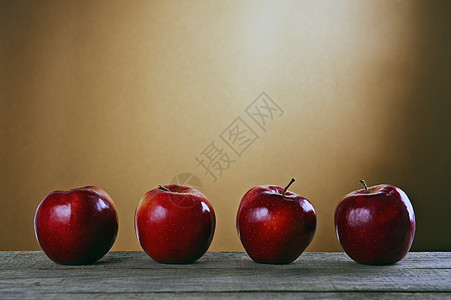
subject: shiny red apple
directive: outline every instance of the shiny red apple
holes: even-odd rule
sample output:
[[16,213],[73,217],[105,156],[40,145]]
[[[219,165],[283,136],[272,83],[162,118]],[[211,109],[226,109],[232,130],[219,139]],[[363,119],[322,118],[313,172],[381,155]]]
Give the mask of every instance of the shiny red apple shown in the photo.
[[338,204],[335,211],[335,228],[340,244],[348,255],[357,262],[365,264],[383,265],[396,263],[404,258],[408,252],[413,242],[415,231],[415,217],[412,205],[404,191],[392,185],[382,184],[368,188],[362,179],[360,182],[365,188],[347,194]]
[[137,237],[142,247],[151,258],[162,263],[188,263],[193,262],[203,256],[210,246],[214,233],[216,221],[215,217],[215,213],[212,206],[206,197],[199,191],[190,187],[178,185],[167,185],[151,190],[144,195],[137,206],[135,214],[135,228]]
[[92,263],[105,255],[115,242],[118,229],[118,218],[115,206],[110,196],[102,189],[92,186],[88,186],[67,191],[55,191],[46,196],[38,206],[34,219],[35,235],[41,247],[47,256],[56,263],[76,265]]
[[239,206],[236,223],[238,235],[246,251],[252,260],[261,263],[283,264],[292,262],[300,256],[313,239],[316,229],[316,213],[311,203],[306,199],[293,192],[288,191],[288,187],[294,182],[294,177],[289,184],[284,188],[272,185],[258,186],[251,189],[244,195]]

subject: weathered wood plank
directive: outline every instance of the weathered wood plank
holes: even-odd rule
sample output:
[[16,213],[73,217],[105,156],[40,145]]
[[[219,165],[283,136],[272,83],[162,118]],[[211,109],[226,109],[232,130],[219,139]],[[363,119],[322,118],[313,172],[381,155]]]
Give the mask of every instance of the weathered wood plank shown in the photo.
[[[254,263],[245,252],[207,252],[200,260],[193,264],[181,265],[175,265],[161,264],[154,261],[142,251],[113,251],[108,253],[104,258],[93,264],[85,266],[64,266],[56,264],[49,260],[42,251],[0,251],[0,270],[27,269],[116,269],[163,269],[168,268],[172,269],[176,268],[189,269],[195,268],[230,269],[252,268],[257,269],[272,269],[275,265],[261,264]],[[344,268],[363,269],[374,268],[370,266],[358,264],[353,261],[343,252],[308,252],[303,254],[294,263],[275,267],[289,269],[296,269],[300,267],[309,268]],[[388,268],[395,267],[398,269],[422,268],[427,269],[451,269],[451,252],[411,252],[400,262],[391,266],[380,266],[375,268]]]
[[429,270],[423,269],[358,271],[334,269],[332,273],[330,269],[279,269],[275,268],[271,271],[258,269],[242,269],[238,270],[228,269],[217,270],[213,269],[166,269],[148,270],[138,269],[108,270],[97,271],[89,270],[27,270],[0,271],[0,289],[5,292],[12,292],[20,288],[33,289],[42,293],[52,293],[57,287],[59,291],[68,292],[88,293],[92,291],[103,292],[130,293],[134,291],[151,292],[195,292],[208,291],[221,292],[244,291],[309,291],[313,292],[328,291],[389,291],[418,292],[451,291],[451,270]]
[[124,293],[120,294],[116,293],[65,293],[67,294],[55,293],[43,294],[39,295],[30,292],[17,295],[14,293],[1,294],[2,298],[10,299],[39,298],[39,296],[46,299],[128,299],[132,300],[137,299],[216,299],[267,299],[271,300],[276,299],[316,299],[320,300],[325,299],[347,299],[351,300],[374,299],[382,300],[389,299],[407,300],[416,299],[426,300],[429,299],[449,299],[449,295],[442,293],[385,293],[351,292],[248,292],[214,293],[208,292],[202,293],[198,292],[192,293]]
[[230,297],[240,295],[247,298],[256,295],[269,298],[279,297],[294,298],[299,296],[318,299],[324,298],[359,297],[370,298],[374,295],[390,297],[396,293],[399,297],[418,296],[422,299],[431,298],[451,297],[451,253],[411,253],[400,263],[389,266],[368,266],[355,263],[343,253],[305,253],[294,263],[287,265],[269,265],[253,263],[244,252],[209,252],[197,263],[186,265],[172,265],[156,263],[143,252],[111,252],[96,264],[85,266],[64,266],[53,263],[41,252],[0,252],[0,298],[21,298],[39,295],[46,298],[57,297],[76,298],[84,295],[107,296],[118,295],[125,298],[156,298],[168,295],[172,297],[189,297],[196,298],[200,295],[212,298]]

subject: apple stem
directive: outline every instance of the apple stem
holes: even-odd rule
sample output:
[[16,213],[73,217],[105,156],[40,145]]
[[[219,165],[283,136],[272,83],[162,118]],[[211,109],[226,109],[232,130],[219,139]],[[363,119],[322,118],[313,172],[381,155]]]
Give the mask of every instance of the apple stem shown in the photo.
[[285,187],[282,193],[282,196],[284,196],[289,187],[292,185],[295,180],[295,178],[292,178],[288,185]]
[[159,189],[169,192],[171,191],[163,186],[159,185],[158,188]]
[[360,180],[359,182],[364,188],[366,193],[370,193],[370,192],[366,183],[365,180],[361,179],[363,180]]

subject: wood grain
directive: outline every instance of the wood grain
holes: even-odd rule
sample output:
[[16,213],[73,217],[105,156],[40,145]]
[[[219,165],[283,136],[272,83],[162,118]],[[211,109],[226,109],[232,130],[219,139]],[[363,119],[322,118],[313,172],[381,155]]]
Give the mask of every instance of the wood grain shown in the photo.
[[343,253],[305,253],[292,264],[284,265],[255,264],[244,252],[209,252],[196,263],[185,265],[173,265],[156,263],[143,252],[111,252],[95,264],[84,266],[64,266],[53,263],[41,252],[0,252],[0,298],[23,298],[36,297],[77,298],[90,296],[98,298],[106,297],[131,298],[167,297],[176,298],[226,298],[230,297],[259,298],[297,298],[301,296],[308,299],[352,298],[451,298],[451,253],[442,252],[434,253],[411,253],[402,261],[394,265],[386,266],[368,266],[355,263]]

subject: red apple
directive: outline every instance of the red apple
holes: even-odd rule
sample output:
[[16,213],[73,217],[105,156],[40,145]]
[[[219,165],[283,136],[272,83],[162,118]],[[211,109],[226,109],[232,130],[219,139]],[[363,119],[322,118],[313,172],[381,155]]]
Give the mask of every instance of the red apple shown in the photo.
[[67,191],[56,191],[49,194],[42,200],[37,209],[34,220],[35,235],[42,249],[49,258],[58,264],[89,264],[101,258],[107,253],[114,243],[117,235],[118,227],[118,218],[115,206],[110,196],[102,189],[92,186],[88,186]]
[[409,250],[414,239],[415,227],[415,217],[412,205],[404,191],[392,185],[382,184],[368,188],[362,179],[360,182],[365,188],[347,194],[338,204],[335,211],[335,228],[340,244],[348,255],[357,262],[365,264],[383,265],[396,263],[405,257]]
[[240,239],[246,251],[252,260],[256,262],[263,263],[283,264],[292,262],[300,256],[313,239],[316,229],[316,213],[311,203],[306,199],[292,192],[288,191],[288,187],[294,182],[294,177],[289,184],[284,188],[278,186],[270,185],[254,187],[247,192],[242,199],[239,208],[237,216],[237,231]]
[[162,263],[188,263],[193,262],[203,256],[210,246],[214,233],[216,221],[215,220],[215,213],[212,206],[206,197],[199,191],[190,187],[178,185],[169,185],[165,186],[161,186],[146,193],[141,199],[136,209],[135,216],[135,228],[137,237],[142,247],[151,258]]

